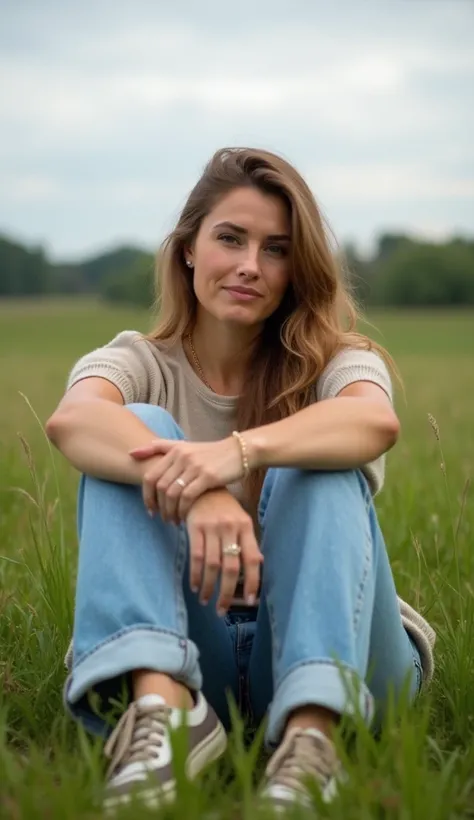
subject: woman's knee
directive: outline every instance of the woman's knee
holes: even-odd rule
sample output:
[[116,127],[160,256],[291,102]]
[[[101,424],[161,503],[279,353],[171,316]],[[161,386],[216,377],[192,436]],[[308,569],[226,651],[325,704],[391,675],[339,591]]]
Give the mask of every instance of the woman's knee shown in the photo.
[[264,482],[260,499],[259,510],[260,520],[264,516],[268,503],[272,497],[277,507],[281,504],[287,505],[292,498],[297,502],[307,502],[313,508],[315,504],[332,509],[340,505],[356,505],[366,509],[371,500],[370,490],[367,481],[361,471],[357,469],[334,471],[312,470],[293,468],[271,468],[267,472]]
[[340,492],[345,488],[365,491],[369,488],[365,478],[360,469],[334,470],[303,469],[291,467],[274,467],[267,470],[263,487],[265,489],[268,485],[271,489],[275,484],[294,485],[298,488],[309,485],[314,489],[321,491]]
[[150,428],[156,436],[166,438],[184,438],[183,433],[171,414],[166,410],[159,406],[142,403],[133,403],[126,406],[127,408]]

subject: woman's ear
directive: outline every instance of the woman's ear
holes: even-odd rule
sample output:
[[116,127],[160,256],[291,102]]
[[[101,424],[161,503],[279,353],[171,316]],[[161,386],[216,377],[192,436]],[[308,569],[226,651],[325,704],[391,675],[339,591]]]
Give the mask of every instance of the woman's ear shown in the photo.
[[190,248],[185,248],[184,251],[184,257],[186,265],[191,269],[194,267],[193,256],[192,249]]

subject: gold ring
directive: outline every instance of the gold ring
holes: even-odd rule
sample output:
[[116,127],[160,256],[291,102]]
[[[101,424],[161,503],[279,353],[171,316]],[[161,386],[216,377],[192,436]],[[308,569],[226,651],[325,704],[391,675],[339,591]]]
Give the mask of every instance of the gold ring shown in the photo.
[[227,545],[222,548],[222,554],[225,556],[233,556],[231,557],[239,556],[241,552],[241,548],[240,545],[236,543],[231,544]]

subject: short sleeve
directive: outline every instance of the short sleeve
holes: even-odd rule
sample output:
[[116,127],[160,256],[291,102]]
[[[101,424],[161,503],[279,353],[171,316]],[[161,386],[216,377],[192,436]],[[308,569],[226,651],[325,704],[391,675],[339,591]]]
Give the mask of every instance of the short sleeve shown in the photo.
[[[391,402],[393,402],[393,390],[390,375],[383,359],[374,351],[350,348],[342,351],[335,356],[323,371],[316,384],[316,397],[318,401],[334,398],[346,387],[358,381],[367,381],[377,384],[385,391]],[[385,477],[386,455],[384,454],[375,460],[365,465],[361,469],[367,480],[374,496],[383,488]]]
[[102,377],[116,386],[121,393],[125,404],[138,402],[149,403],[151,395],[157,393],[161,373],[157,362],[148,344],[137,331],[123,331],[104,346],[88,353],[78,360],[72,369],[67,382],[67,390],[79,381],[91,377]]
[[333,358],[322,373],[316,384],[316,395],[318,401],[335,397],[346,387],[358,381],[367,381],[375,383],[383,389],[391,401],[393,401],[393,390],[390,375],[383,359],[375,352],[368,350],[351,348],[342,351]]

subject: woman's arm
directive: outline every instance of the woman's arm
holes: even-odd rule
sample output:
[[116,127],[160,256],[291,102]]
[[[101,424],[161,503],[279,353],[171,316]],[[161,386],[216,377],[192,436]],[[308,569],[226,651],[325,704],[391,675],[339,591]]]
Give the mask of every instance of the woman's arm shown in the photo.
[[63,398],[55,411],[46,423],[46,433],[52,442],[76,469],[83,473],[107,480],[132,484],[141,484],[148,462],[138,462],[128,454],[131,449],[148,443],[155,435],[149,428],[124,406],[122,394],[111,382],[98,376],[84,379],[73,385]]
[[318,402],[280,421],[245,431],[243,435],[247,446],[250,467],[292,466],[303,469],[340,470],[357,468],[375,460],[395,444],[399,435],[400,425],[389,398],[382,388],[371,382],[359,381],[344,388],[337,397]]
[[[341,470],[367,467],[394,445],[399,433],[399,423],[388,397],[382,388],[373,383],[359,381],[343,388],[335,398],[324,399],[278,422],[247,430],[242,433],[250,468],[276,466],[320,470]],[[156,442],[152,439],[131,453],[138,462],[159,454],[164,456],[159,464],[154,464],[146,474],[145,482],[158,489],[166,506],[166,516],[171,520],[175,518],[184,519],[194,500],[209,489],[231,485],[242,478],[243,460],[241,450],[233,435],[219,441],[195,442],[160,439]],[[176,481],[180,477],[185,484],[182,490]]]

